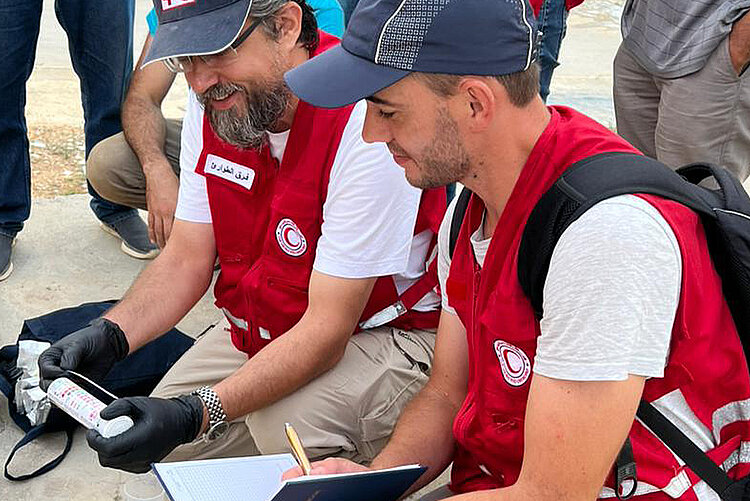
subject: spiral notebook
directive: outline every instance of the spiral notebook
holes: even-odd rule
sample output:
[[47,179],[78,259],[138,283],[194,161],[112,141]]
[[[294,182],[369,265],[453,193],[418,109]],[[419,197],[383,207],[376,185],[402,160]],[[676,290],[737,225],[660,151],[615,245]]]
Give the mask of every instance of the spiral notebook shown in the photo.
[[384,470],[347,474],[301,477],[285,482],[280,481],[283,472],[297,465],[291,454],[162,463],[153,464],[154,472],[172,501],[302,501],[313,498],[317,501],[395,501],[427,470],[424,466],[412,465]]

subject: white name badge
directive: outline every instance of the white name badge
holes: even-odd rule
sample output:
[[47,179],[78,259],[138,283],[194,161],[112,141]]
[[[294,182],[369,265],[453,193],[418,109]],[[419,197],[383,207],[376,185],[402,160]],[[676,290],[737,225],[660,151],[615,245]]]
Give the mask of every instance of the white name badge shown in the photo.
[[162,10],[165,11],[175,8],[190,4],[194,4],[197,0],[162,0]]
[[254,182],[255,172],[251,169],[215,155],[209,154],[207,156],[204,170],[205,174],[213,175],[234,183],[250,190]]

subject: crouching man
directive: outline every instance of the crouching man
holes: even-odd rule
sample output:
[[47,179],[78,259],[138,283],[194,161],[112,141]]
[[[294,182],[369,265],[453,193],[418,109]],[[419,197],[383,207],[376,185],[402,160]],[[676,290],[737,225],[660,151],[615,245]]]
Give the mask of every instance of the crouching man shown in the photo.
[[41,376],[47,382],[71,368],[99,379],[117,361],[174,326],[208,289],[217,253],[221,269],[215,288],[216,303],[227,319],[198,340],[157,387],[152,398],[123,398],[102,411],[102,418],[132,415],[135,427],[109,440],[92,431],[86,437],[103,465],[139,472],[168,455],[170,460],[287,452],[283,422],[292,421],[312,457],[340,454],[357,461],[370,461],[384,444],[402,408],[428,378],[438,317],[437,274],[425,273],[446,203],[442,189],[425,193],[409,185],[384,144],[366,144],[361,136],[367,106],[363,102],[330,112],[295,99],[284,83],[283,73],[339,42],[317,29],[311,9],[301,0],[209,0],[170,4],[156,0],[159,25],[145,62],[184,72],[192,91],[182,132],[180,189],[174,229],[162,253],[138,278],[121,302],[90,326],[59,341],[40,357]]

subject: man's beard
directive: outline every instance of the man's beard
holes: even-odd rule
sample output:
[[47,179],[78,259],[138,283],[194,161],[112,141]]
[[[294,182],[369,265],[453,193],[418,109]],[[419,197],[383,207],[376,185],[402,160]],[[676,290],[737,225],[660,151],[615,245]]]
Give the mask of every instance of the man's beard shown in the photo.
[[[414,186],[423,189],[431,189],[447,185],[460,180],[467,176],[471,168],[470,158],[461,142],[458,127],[455,121],[450,117],[445,109],[441,109],[438,113],[434,136],[427,147],[423,149],[418,159],[412,159],[419,168],[416,176],[406,171],[407,181]],[[393,154],[407,155],[398,145],[392,144],[388,146]]]
[[[219,138],[228,143],[243,149],[259,149],[267,143],[267,131],[271,130],[287,110],[291,96],[290,90],[282,80],[270,88],[254,88],[251,92],[236,83],[217,83],[204,93],[198,95],[198,100],[204,106],[212,128]],[[212,99],[223,99],[234,92],[240,92],[245,99],[244,104],[244,110],[238,110],[236,106],[226,110],[216,110],[210,104]]]

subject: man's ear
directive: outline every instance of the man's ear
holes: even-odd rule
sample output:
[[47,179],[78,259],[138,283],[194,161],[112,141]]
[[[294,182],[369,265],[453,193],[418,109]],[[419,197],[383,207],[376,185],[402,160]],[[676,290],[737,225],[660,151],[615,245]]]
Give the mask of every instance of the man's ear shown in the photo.
[[492,87],[485,78],[477,77],[466,77],[459,82],[458,91],[458,95],[462,97],[459,101],[463,109],[462,114],[471,130],[477,131],[482,130],[488,127],[494,117],[495,113],[496,97]]
[[274,21],[279,32],[279,38],[277,42],[281,45],[290,49],[295,47],[300,35],[302,27],[302,10],[299,4],[290,0],[280,9],[276,12]]

